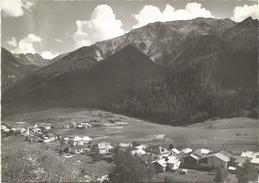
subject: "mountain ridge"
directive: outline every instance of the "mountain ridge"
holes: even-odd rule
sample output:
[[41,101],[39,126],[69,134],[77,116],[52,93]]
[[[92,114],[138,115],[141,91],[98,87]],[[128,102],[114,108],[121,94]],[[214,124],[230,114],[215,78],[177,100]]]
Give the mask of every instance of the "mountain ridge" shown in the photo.
[[45,59],[38,53],[28,53],[24,54],[22,53],[20,54],[14,54],[15,58],[22,64],[27,65],[33,65],[39,67],[43,67],[52,63],[53,62],[49,59]]
[[[137,48],[148,56],[156,63],[163,65],[167,65],[166,58],[168,57],[172,58],[176,58],[182,47],[182,44],[190,32],[190,36],[194,36],[210,32],[210,31],[219,33],[225,28],[233,26],[234,22],[228,19],[214,19],[198,18],[191,20],[185,20],[166,22],[161,23],[161,22],[152,23],[142,27],[133,30],[121,36],[112,39],[101,41],[89,46],[85,46],[71,52],[60,59],[55,61],[54,65],[50,64],[52,69],[49,67],[44,68],[40,71],[42,75],[47,75],[44,73],[57,73],[61,74],[68,71],[75,70],[79,68],[84,67],[85,61],[92,60],[96,62],[100,61],[113,54],[124,47],[130,44],[134,45]],[[202,22],[209,22],[202,26]],[[165,64],[161,61],[166,62]]]
[[120,37],[105,41],[70,52],[59,60],[39,70],[36,75],[28,77],[4,94],[5,109],[12,111],[15,108],[19,110],[31,108],[35,105],[39,106],[52,107],[57,105],[73,107],[87,106],[101,108],[108,110],[144,118],[152,118],[151,121],[176,125],[195,122],[213,117],[241,114],[243,110],[253,111],[254,107],[254,94],[257,84],[257,70],[258,66],[257,59],[257,21],[245,20],[250,23],[243,22],[237,23],[230,20],[196,18],[188,21],[176,21],[168,23],[154,23],[132,31]]
[[1,73],[2,91],[4,91],[12,87],[13,87],[14,83],[21,79],[26,77],[29,74],[39,69],[37,66],[32,65],[28,65],[20,63],[11,52],[2,47],[1,50]]

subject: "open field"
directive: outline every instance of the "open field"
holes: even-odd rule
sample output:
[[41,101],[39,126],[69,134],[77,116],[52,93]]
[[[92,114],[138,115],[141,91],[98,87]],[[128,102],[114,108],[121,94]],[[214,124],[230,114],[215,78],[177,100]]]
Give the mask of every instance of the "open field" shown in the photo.
[[[122,142],[143,141],[147,143],[153,143],[161,140],[156,140],[156,136],[160,134],[166,135],[162,142],[177,144],[175,145],[179,147],[193,147],[191,148],[206,147],[213,150],[224,149],[234,153],[239,153],[244,150],[255,150],[256,146],[259,141],[258,130],[258,122],[254,119],[239,117],[240,118],[222,119],[212,120],[184,127],[176,127],[157,124],[108,112],[93,109],[73,108],[56,108],[48,110],[9,116],[1,120],[12,126],[23,126],[44,123],[51,123],[55,126],[54,133],[61,134],[68,136],[75,135],[86,135],[92,138],[94,142],[100,142],[104,141],[114,143]],[[91,120],[101,125],[100,127],[84,129],[65,129],[62,127],[70,121],[82,122],[83,121],[89,121]],[[2,140],[2,146],[9,144],[12,138],[7,138]]]

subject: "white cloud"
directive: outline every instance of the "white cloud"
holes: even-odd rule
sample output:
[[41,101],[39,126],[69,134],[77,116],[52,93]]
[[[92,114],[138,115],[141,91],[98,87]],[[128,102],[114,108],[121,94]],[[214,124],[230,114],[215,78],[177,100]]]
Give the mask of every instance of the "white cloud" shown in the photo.
[[18,17],[23,15],[24,13],[24,9],[30,10],[33,5],[32,1],[28,0],[1,0],[0,3],[1,11],[3,11],[3,14],[6,16]]
[[11,50],[15,53],[36,53],[35,48],[34,50],[34,46],[33,44],[37,42],[41,42],[43,40],[40,37],[33,34],[28,34],[26,37],[20,40],[17,47],[13,50]]
[[48,51],[43,51],[41,54],[42,58],[47,59],[52,59],[58,55],[56,54],[54,54]]
[[139,13],[140,14],[133,15],[135,19],[136,19],[138,23],[132,28],[135,28],[140,27],[149,23],[152,23],[158,21],[161,17],[162,13],[160,11],[158,7],[150,5],[145,5],[141,10]]
[[56,38],[55,41],[60,43],[61,41],[62,43],[62,40],[58,38]]
[[186,3],[185,9],[176,9],[170,5],[168,3],[165,8],[162,12],[161,12],[158,7],[150,5],[145,5],[141,11],[137,14],[133,14],[133,17],[137,20],[137,24],[133,26],[133,28],[137,28],[146,25],[146,24],[155,22],[159,21],[163,22],[167,21],[180,20],[186,20],[195,18],[200,17],[204,17],[208,18],[210,17],[214,17],[208,9],[203,8],[201,4],[199,3],[194,2],[190,3]]
[[76,23],[77,27],[77,31],[74,33],[73,38],[75,42],[75,47],[77,48],[83,46],[87,46],[92,44],[98,41],[100,41],[113,38],[121,35],[124,34],[124,30],[121,28],[122,24],[120,20],[116,19],[116,17],[111,7],[105,4],[102,4],[97,6],[92,13],[91,16],[89,20],[77,20]]
[[259,19],[259,5],[253,5],[249,6],[247,5],[243,5],[245,6],[240,7],[242,6],[235,7],[234,11],[233,12],[233,17],[232,15],[231,19],[238,22],[242,21],[248,17],[250,16],[255,19]]
[[12,47],[17,47],[17,42],[15,37],[11,37],[11,40],[9,40],[8,39],[7,44]]

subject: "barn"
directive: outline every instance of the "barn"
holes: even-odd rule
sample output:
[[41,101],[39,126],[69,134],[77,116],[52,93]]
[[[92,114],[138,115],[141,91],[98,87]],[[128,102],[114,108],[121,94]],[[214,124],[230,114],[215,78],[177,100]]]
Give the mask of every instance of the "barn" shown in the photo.
[[214,153],[216,154],[211,154],[200,159],[199,162],[199,166],[203,168],[216,169],[221,167],[225,169],[226,171],[228,168],[228,164],[230,161],[230,159],[226,156],[220,153]]

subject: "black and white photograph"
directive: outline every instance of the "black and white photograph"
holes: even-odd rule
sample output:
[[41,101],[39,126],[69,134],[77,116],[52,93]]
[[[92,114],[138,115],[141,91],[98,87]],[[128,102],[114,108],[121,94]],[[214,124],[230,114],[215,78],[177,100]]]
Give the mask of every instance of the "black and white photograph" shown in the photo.
[[259,183],[259,83],[258,78],[259,64],[259,4],[257,0],[0,0],[1,14],[1,182],[6,183],[135,183]]

